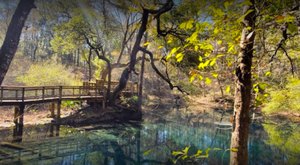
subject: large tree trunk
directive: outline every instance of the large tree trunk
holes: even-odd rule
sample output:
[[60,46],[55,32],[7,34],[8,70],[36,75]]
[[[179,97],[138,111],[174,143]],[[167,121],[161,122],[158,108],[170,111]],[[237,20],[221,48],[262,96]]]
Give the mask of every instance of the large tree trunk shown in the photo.
[[7,72],[11,62],[17,50],[19,42],[22,29],[29,14],[32,8],[35,8],[34,1],[35,0],[20,0],[20,1],[17,7],[9,25],[8,28],[3,44],[0,50],[0,85],[1,85]]
[[233,130],[231,140],[231,148],[230,165],[236,165],[240,164],[247,165],[248,163],[248,149],[247,145],[249,128],[250,121],[249,112],[251,100],[251,91],[252,87],[251,78],[251,70],[253,54],[253,49],[255,34],[254,30],[255,26],[255,19],[256,15],[254,5],[254,0],[251,0],[252,5],[245,6],[244,10],[244,14],[248,13],[244,18],[242,24],[244,25],[241,38],[240,47],[240,52],[238,56],[238,65],[236,68],[236,83],[235,92],[234,111]]
[[132,51],[130,55],[130,62],[128,67],[123,71],[118,85],[113,92],[111,97],[110,100],[110,104],[114,104],[117,97],[120,93],[126,86],[127,82],[129,78],[129,75],[134,69],[136,62],[137,53],[139,52],[140,44],[143,36],[147,28],[147,25],[149,13],[148,9],[143,11],[142,22],[139,31],[137,35],[135,43]]

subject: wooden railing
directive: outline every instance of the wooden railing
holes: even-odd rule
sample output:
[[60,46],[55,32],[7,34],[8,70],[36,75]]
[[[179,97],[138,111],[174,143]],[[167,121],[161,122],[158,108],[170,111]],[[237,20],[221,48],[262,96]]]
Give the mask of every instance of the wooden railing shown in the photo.
[[31,87],[19,87],[5,86],[1,86],[0,89],[0,102],[7,101],[9,100],[23,102],[27,100],[36,100],[57,99],[62,99],[72,97],[94,96],[95,97],[101,96],[103,95],[103,91],[95,86],[94,87],[76,86],[53,86]]
[[[107,82],[102,80],[96,80],[96,82],[83,82],[83,86],[86,87],[97,87],[102,89],[103,88],[107,89]],[[128,81],[126,87],[123,91],[125,92],[136,93],[138,92],[138,84],[139,83],[135,82]],[[111,81],[111,89],[114,89],[119,83],[118,81]]]
[[[31,87],[7,86],[0,86],[0,103],[7,102],[21,102],[32,101],[30,102],[49,100],[75,99],[90,98],[100,98],[105,99],[106,92],[107,86],[107,82],[99,81],[94,83],[90,82],[84,82],[82,86],[45,86],[37,87],[39,86]],[[138,83],[128,82],[126,87],[122,92],[129,93],[137,93],[138,89]],[[111,89],[115,88],[118,84],[118,82],[111,82]]]

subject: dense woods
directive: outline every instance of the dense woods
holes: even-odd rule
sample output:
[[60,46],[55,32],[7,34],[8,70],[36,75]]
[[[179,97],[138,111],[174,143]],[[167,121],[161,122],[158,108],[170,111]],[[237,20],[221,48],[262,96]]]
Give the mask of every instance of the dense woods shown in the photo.
[[[187,0],[178,1],[166,0],[139,1],[133,0],[124,1],[120,0],[79,0],[75,1],[59,0],[46,1],[38,0],[5,0],[0,2],[0,39],[1,43],[0,58],[0,85],[5,86],[68,86],[81,85],[85,82],[103,82],[105,104],[118,109],[120,114],[126,109],[137,109],[140,113],[153,98],[158,96],[159,104],[169,104],[164,99],[168,98],[179,105],[178,101],[181,97],[186,107],[193,102],[188,98],[195,98],[202,99],[208,96],[222,101],[233,100],[231,120],[232,124],[232,131],[230,151],[230,164],[248,164],[248,149],[249,129],[251,114],[259,113],[266,117],[274,115],[286,116],[286,118],[299,120],[300,112],[300,44],[300,2],[293,0],[249,0],[239,1],[231,0],[221,1]],[[129,81],[138,83],[137,94],[128,98],[122,95]],[[267,124],[266,129],[273,134],[272,129]],[[111,85],[116,81],[117,85]]]

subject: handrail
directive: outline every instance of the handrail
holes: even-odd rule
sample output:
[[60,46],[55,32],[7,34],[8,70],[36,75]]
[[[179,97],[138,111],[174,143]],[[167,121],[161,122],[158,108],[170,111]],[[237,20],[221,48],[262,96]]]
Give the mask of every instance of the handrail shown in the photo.
[[[96,83],[86,82],[85,81],[83,86],[32,86],[28,87],[22,86],[0,86],[0,103],[7,100],[12,101],[23,102],[28,100],[32,100],[43,101],[46,99],[51,99],[51,98],[60,100],[64,98],[71,97],[79,97],[88,96],[97,98],[100,97],[106,97],[106,92],[107,86],[104,82],[100,85]],[[128,83],[124,91],[127,92],[133,93],[137,91],[137,85],[139,84],[132,82],[128,82]],[[112,82],[113,86],[119,82]]]
[[36,99],[43,100],[47,99],[52,98],[62,99],[64,97],[75,96],[79,97],[84,96],[100,96],[102,95],[98,92],[100,88],[96,87],[88,87],[88,88],[84,86],[52,86],[30,87],[16,87],[1,86],[0,89],[0,102],[3,102],[3,100],[13,100],[17,101],[20,100],[23,102],[29,99]]

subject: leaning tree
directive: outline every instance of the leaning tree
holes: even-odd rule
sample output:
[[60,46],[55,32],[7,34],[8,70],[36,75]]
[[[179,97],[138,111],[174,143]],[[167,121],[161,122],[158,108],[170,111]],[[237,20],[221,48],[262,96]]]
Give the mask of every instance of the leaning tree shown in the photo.
[[2,46],[0,50],[0,85],[1,85],[7,72],[11,62],[17,50],[19,43],[21,33],[26,20],[32,8],[35,8],[34,1],[35,0],[20,0],[20,1],[15,11],[7,30],[5,38]]

